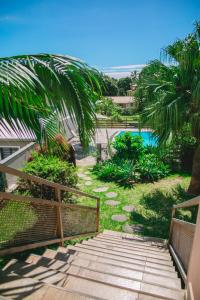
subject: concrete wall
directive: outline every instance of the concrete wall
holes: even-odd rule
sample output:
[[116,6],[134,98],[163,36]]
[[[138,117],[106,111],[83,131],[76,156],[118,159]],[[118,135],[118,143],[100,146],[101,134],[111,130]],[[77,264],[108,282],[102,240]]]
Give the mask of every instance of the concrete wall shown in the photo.
[[[30,155],[34,148],[35,143],[33,142],[30,143],[21,148],[17,151],[8,157],[0,161],[0,163],[15,169],[21,169],[30,156]],[[16,184],[18,178],[15,176],[11,176],[13,175],[6,174],[7,185],[9,189],[12,189]]]

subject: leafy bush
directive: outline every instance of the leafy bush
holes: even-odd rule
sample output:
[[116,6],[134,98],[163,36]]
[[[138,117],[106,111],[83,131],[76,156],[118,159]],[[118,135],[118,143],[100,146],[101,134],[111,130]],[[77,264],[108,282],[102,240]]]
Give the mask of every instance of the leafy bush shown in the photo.
[[104,97],[96,103],[96,112],[109,117],[112,117],[117,114],[120,115],[121,111],[121,109],[117,104],[113,103],[112,99],[105,97]]
[[[71,187],[75,187],[78,181],[76,173],[76,169],[72,165],[67,162],[65,162],[56,157],[52,156],[47,156],[37,153],[33,153],[32,157],[32,161],[28,162],[25,166],[23,170],[24,172],[46,179],[50,181]],[[49,187],[39,185],[33,182],[29,182],[22,179],[19,181],[19,185],[17,191],[21,193],[25,193],[30,195],[34,197],[41,197],[41,195],[46,199],[54,199],[55,195],[55,191]],[[63,192],[62,195],[62,199],[68,202],[71,198],[71,193]]]
[[169,175],[170,171],[169,166],[161,161],[159,158],[159,157],[152,153],[145,153],[145,154],[141,156],[138,162],[135,166],[135,171],[138,172],[140,179],[141,182],[151,182],[156,181],[160,179]]
[[133,136],[130,132],[126,132],[122,134],[121,134],[115,138],[115,140],[112,145],[116,151],[116,156],[117,156],[124,159],[129,159],[133,161],[134,162],[136,162],[139,158],[143,154],[144,150],[143,140],[141,136]]
[[135,178],[133,166],[133,163],[130,161],[121,160],[117,159],[110,159],[112,160],[107,160],[103,162],[96,164],[93,169],[94,173],[98,176],[98,178],[108,181],[114,181],[119,183],[128,184],[132,183]]
[[170,169],[168,165],[162,161],[162,157],[154,148],[156,147],[144,147],[143,140],[141,136],[132,136],[130,132],[126,132],[115,138],[115,140],[113,143],[113,147],[115,148],[116,152],[112,159],[99,163],[93,169],[97,176],[101,179],[108,181],[115,181],[119,183],[126,184],[132,184],[135,182],[151,182],[156,181],[170,174]]

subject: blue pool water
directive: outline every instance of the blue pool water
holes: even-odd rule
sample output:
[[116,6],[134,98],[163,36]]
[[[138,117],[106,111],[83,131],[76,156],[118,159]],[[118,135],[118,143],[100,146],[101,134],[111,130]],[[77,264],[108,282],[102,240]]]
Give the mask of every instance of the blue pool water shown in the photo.
[[[142,137],[144,142],[144,145],[147,146],[157,146],[157,141],[155,137],[153,136],[151,131],[140,132],[136,131],[131,131],[130,133],[134,136],[138,136],[138,135]],[[125,131],[121,131],[118,135],[120,135],[124,133],[125,133]]]

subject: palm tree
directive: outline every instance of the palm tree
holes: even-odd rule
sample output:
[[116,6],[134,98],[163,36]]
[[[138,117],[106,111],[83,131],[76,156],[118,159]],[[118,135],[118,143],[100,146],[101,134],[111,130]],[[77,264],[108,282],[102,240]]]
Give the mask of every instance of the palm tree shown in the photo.
[[77,125],[81,142],[85,146],[87,146],[91,137],[93,136],[95,127],[95,102],[99,97],[101,90],[99,82],[99,73],[78,59],[67,56],[48,54],[40,54],[36,55],[24,55],[0,58],[0,123],[2,130],[0,133],[2,135],[10,131],[10,127],[18,135],[20,135],[19,131],[23,129],[28,134],[33,131],[39,143],[43,141],[44,135],[48,142],[52,140],[56,133],[64,133],[66,119],[69,115],[71,120]]
[[188,190],[192,194],[200,194],[200,23],[196,23],[194,32],[182,40],[178,40],[163,51],[163,57],[165,60],[165,64],[159,61],[152,61],[141,73],[138,80],[138,87],[136,95],[143,110],[142,118],[144,123],[149,122],[159,137],[160,144],[165,143],[173,138],[186,124],[190,124],[191,130],[191,136],[195,137],[197,141],[197,147],[194,156],[191,181]]

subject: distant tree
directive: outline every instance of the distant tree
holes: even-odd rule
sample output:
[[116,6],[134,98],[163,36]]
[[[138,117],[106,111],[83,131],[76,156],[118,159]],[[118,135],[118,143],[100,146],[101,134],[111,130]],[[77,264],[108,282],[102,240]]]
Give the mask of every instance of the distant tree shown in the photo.
[[116,96],[118,95],[118,91],[117,80],[106,75],[103,75],[103,86],[104,84],[102,92],[103,96]]
[[121,78],[117,81],[118,91],[118,95],[121,96],[125,96],[127,95],[127,91],[131,89],[132,80],[131,77],[127,77],[125,78]]

